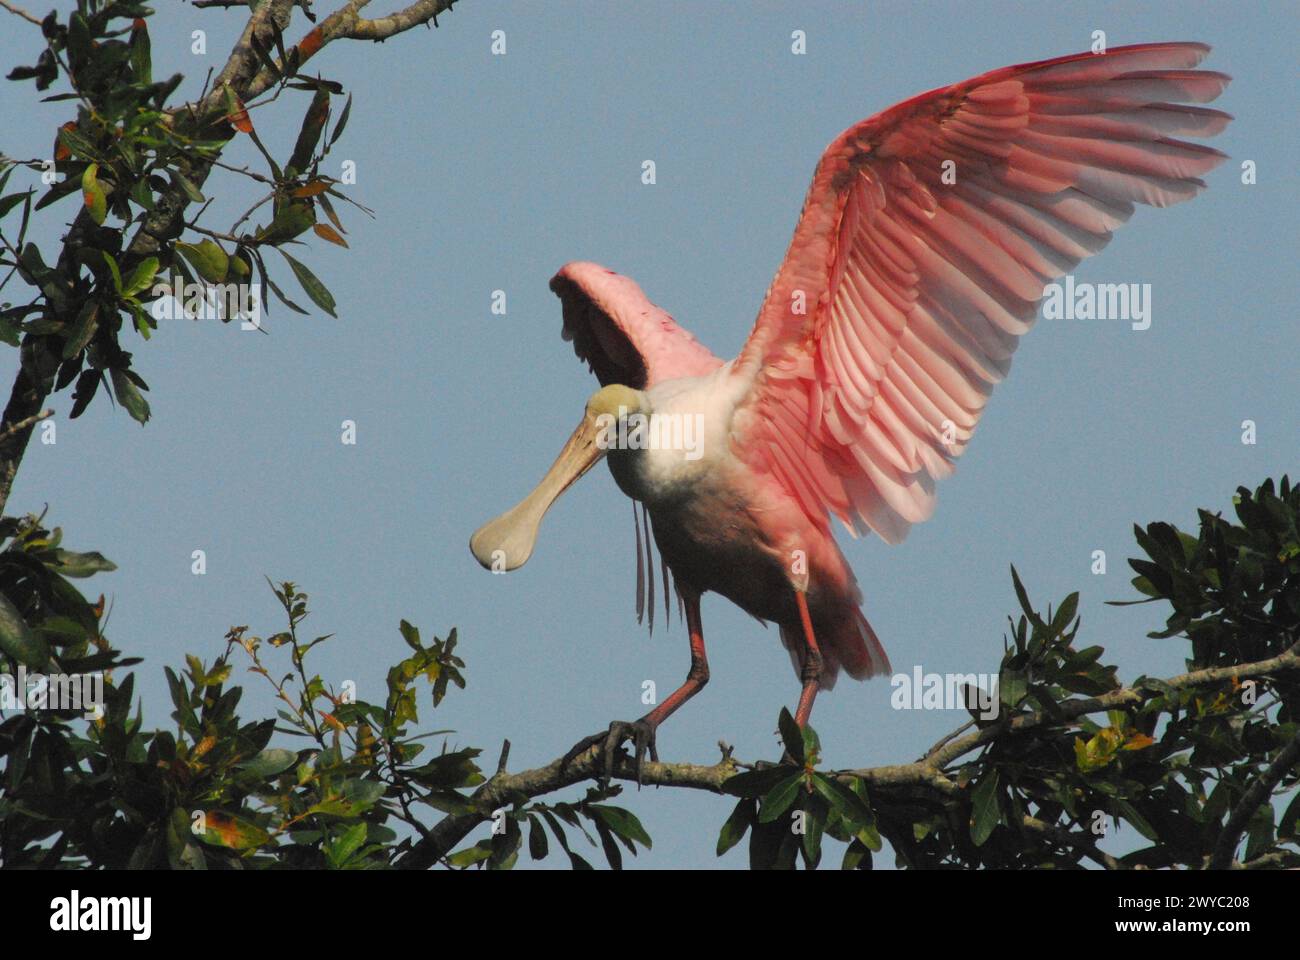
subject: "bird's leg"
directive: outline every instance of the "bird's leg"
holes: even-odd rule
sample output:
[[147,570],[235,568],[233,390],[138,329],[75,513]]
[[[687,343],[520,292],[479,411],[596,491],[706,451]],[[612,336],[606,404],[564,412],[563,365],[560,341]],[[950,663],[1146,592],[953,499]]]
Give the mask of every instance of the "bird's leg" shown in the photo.
[[804,591],[795,590],[796,600],[802,623],[807,649],[801,673],[803,686],[795,717],[797,725],[801,728],[805,726],[809,718],[818,690],[823,663],[821,653],[815,637]]
[[687,678],[682,685],[642,718],[633,722],[615,721],[610,724],[608,731],[595,734],[580,741],[562,759],[562,767],[593,746],[600,746],[603,759],[602,786],[607,786],[612,775],[615,754],[625,740],[633,744],[638,785],[640,785],[643,760],[648,751],[652,761],[658,762],[655,735],[658,726],[669,716],[707,684],[710,677],[703,637],[699,594],[682,589],[691,653],[691,663]]

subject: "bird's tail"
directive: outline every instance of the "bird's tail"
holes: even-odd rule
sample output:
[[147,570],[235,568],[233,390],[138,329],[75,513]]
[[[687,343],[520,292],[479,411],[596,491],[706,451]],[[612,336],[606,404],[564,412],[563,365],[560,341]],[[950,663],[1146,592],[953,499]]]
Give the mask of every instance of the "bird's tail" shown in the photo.
[[870,624],[859,609],[854,608],[853,615],[836,634],[833,639],[840,660],[847,672],[856,679],[862,680],[870,677],[892,672],[888,656]]
[[[886,652],[868,621],[858,608],[852,607],[852,613],[835,624],[814,624],[814,631],[823,655],[822,690],[832,689],[841,667],[855,679],[862,680],[892,671]],[[788,627],[781,626],[781,635],[783,643],[790,655],[796,674],[801,674],[806,649],[801,626]]]

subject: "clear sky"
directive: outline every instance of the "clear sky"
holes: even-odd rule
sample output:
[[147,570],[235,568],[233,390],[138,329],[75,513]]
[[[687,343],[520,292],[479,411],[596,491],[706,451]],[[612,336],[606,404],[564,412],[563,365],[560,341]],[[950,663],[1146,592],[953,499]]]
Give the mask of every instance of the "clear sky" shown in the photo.
[[[297,581],[312,595],[312,629],[338,634],[315,661],[330,684],[354,680],[363,699],[382,700],[384,668],[405,654],[396,626],[403,616],[430,633],[459,627],[470,687],[424,719],[483,749],[487,766],[508,736],[513,769],[547,762],[612,719],[639,717],[644,679],[666,694],[684,677],[689,657],[681,624],[648,635],[635,621],[632,510],[603,466],[572,489],[549,516],[532,562],[506,577],[481,571],[465,546],[472,530],[532,487],[570,432],[596,382],[560,339],[560,309],[546,282],[565,261],[592,258],[628,275],[723,359],[736,355],[785,248],[819,151],[844,127],[918,92],[1007,64],[1086,50],[1099,29],[1111,43],[1200,39],[1216,46],[1206,65],[1235,77],[1219,106],[1238,118],[1213,144],[1231,155],[1196,201],[1164,211],[1141,208],[1104,253],[1075,271],[1079,281],[1150,283],[1154,315],[1147,331],[1116,320],[1043,320],[1025,340],[954,478],[941,483],[937,512],[900,547],[840,537],[866,594],[865,610],[899,671],[996,672],[1013,597],[1007,566],[1014,562],[1040,605],[1081,589],[1082,641],[1103,644],[1124,678],[1181,671],[1184,645],[1144,637],[1164,616],[1156,607],[1105,608],[1105,599],[1130,599],[1131,524],[1164,518],[1194,530],[1197,506],[1229,510],[1234,487],[1300,467],[1297,334],[1295,3],[663,4],[463,2],[433,31],[418,30],[379,46],[338,42],[313,65],[355,92],[351,121],[330,162],[356,161],[355,197],[376,210],[374,221],[344,208],[350,251],[319,242],[295,251],[334,291],[339,319],[272,309],[267,336],[211,321],[165,323],[134,361],[152,388],[153,420],[143,429],[99,397],[81,420],[67,421],[71,393],[56,396],[57,444],[31,445],[8,510],[49,512],[74,549],[102,549],[121,569],[87,583],[112,597],[111,639],[146,659],[136,679],[150,724],[169,724],[162,665],[218,655],[232,623],[266,637],[282,625],[263,575]],[[714,595],[702,607],[713,682],[659,731],[662,758],[712,763],[722,738],[744,759],[776,758],[775,719],[799,689],[776,633]],[[965,719],[963,713],[891,710],[889,683],[842,681],[812,715],[832,767],[908,762]],[[714,866],[713,843],[731,802],[701,793],[632,790],[625,795],[656,844],[632,865]],[[239,16],[165,1],[151,24],[156,74],[184,71],[189,94],[226,58]],[[0,83],[1,147],[13,157],[46,156],[68,104],[37,104],[31,84]],[[308,98],[288,95],[253,117],[273,151],[287,156]],[[205,225],[225,230],[257,196],[251,182],[220,177]],[[4,15],[0,65],[35,60],[36,30]],[[55,239],[74,202],[64,200],[42,219],[43,239]],[[251,675],[245,715],[273,707]],[[241,138],[224,159],[257,165],[252,147]],[[207,55],[191,53],[190,31],[208,30]],[[1241,184],[1240,161],[1256,161],[1258,184]],[[340,444],[341,422],[356,421],[358,444]],[[491,31],[506,31],[506,56],[491,55]],[[791,31],[806,31],[807,55],[791,54]],[[193,550],[207,551],[207,575],[191,574]],[[1093,550],[1107,551],[1107,574],[1090,573]],[[506,291],[508,314],[491,313],[492,291]],[[657,184],[640,183],[645,159],[657,163]],[[1242,445],[1245,419],[1257,423],[1258,443]],[[7,351],[0,372],[8,382],[17,354]],[[744,866],[743,844],[720,864]]]

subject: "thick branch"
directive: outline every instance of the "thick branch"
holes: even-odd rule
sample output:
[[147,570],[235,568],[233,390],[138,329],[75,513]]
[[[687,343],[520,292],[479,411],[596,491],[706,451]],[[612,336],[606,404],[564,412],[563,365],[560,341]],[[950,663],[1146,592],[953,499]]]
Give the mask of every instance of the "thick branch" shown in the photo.
[[[340,39],[350,39],[382,41],[420,25],[435,22],[439,14],[449,11],[457,0],[419,0],[400,11],[385,17],[369,20],[360,17],[360,12],[371,0],[349,0],[345,5],[327,17],[303,37],[287,54],[296,53],[299,67],[330,43]],[[242,92],[243,100],[249,100],[270,88],[278,79],[270,69],[263,67],[253,77]],[[218,91],[214,90],[205,101],[204,106],[209,109],[216,105],[214,98]],[[282,60],[276,63],[282,70],[285,65]]]
[[346,35],[350,39],[382,41],[420,25],[435,21],[438,14],[450,9],[455,0],[418,0],[402,10],[381,18],[356,20]]
[[[476,827],[491,818],[494,810],[513,803],[526,801],[584,781],[599,779],[604,768],[598,749],[594,747],[565,765],[558,758],[546,766],[513,774],[498,774],[480,787],[468,800],[468,811],[449,815],[439,822],[397,864],[404,869],[425,869],[442,859]],[[726,760],[712,766],[647,761],[643,764],[641,780],[645,785],[682,787],[720,793],[722,783],[740,770],[733,762]],[[614,779],[636,782],[636,767],[621,752],[615,763],[613,774]]]
[[[425,869],[447,856],[475,827],[491,819],[494,810],[515,803],[522,803],[588,780],[598,780],[604,770],[598,747],[592,747],[565,766],[559,758],[544,766],[512,775],[499,771],[468,798],[466,811],[444,817],[397,864],[407,869]],[[914,788],[941,802],[962,798],[967,792],[943,772],[952,761],[1007,731],[1060,723],[1044,713],[1024,714],[929,752],[925,758],[914,763],[829,772],[832,776],[847,782],[859,777],[870,790],[891,790]],[[721,793],[724,782],[748,766],[728,758],[711,766],[682,763],[644,762],[640,781],[646,785],[686,788]],[[1300,644],[1274,658],[1233,667],[1209,668],[1177,676],[1165,682],[1175,689],[1209,685],[1236,677],[1240,679],[1300,669]],[[1089,836],[1025,816],[1023,827],[1076,850],[1110,870],[1123,868],[1116,858],[1100,850]],[[1130,686],[1096,698],[1067,700],[1059,706],[1067,719],[1141,703],[1152,692]],[[613,778],[634,783],[638,776],[633,762],[621,750],[613,766]],[[1260,788],[1265,797],[1284,773],[1284,769],[1270,785]],[[1273,767],[1281,766],[1285,759],[1281,754]],[[1245,807],[1249,794],[1238,807]]]

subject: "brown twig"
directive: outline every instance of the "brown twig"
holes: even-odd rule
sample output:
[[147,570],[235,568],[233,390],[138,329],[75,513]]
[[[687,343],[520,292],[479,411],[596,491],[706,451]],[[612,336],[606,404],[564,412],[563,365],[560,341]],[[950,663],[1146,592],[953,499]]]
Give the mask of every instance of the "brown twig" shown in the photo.
[[0,6],[12,14],[20,17],[37,26],[41,26],[41,20],[32,14],[10,2],[10,0],[0,0]]
[[34,415],[28,417],[14,424],[4,427],[0,432],[0,437],[5,438],[21,432],[32,427],[37,423],[53,416],[54,412],[52,408],[47,408]]

